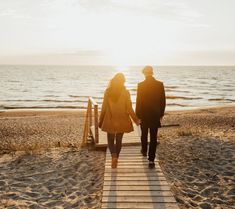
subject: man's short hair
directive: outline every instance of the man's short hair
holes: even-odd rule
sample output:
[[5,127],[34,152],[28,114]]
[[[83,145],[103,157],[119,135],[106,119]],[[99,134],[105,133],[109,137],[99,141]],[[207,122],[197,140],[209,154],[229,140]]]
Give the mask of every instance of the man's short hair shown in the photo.
[[142,72],[145,76],[152,75],[153,75],[153,70],[152,66],[145,66],[142,71]]

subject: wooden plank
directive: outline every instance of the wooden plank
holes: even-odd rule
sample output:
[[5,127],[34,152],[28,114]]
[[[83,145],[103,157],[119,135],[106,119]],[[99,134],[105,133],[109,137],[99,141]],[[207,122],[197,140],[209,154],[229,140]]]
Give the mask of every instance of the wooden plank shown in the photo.
[[[118,160],[118,164],[129,165],[148,165],[149,161],[146,159],[132,160],[128,158],[119,158]],[[107,159],[106,162],[108,164],[110,164],[112,160],[111,159]],[[155,166],[159,166],[158,161],[155,161]]]
[[116,191],[118,190],[123,191],[121,190],[134,191],[170,191],[170,187],[168,185],[156,186],[157,185],[151,186],[152,185],[144,186],[140,186],[136,185],[130,186],[122,186],[124,185],[118,186],[120,185],[112,186],[113,185],[109,186],[105,186],[104,184],[103,188],[104,192],[106,189],[107,191],[112,190],[116,190]]
[[[140,145],[140,142],[138,142],[134,140],[133,141],[129,141],[127,142],[123,141],[122,145],[125,146],[126,146]],[[107,147],[107,142],[103,142],[102,144],[102,139],[100,139],[99,142],[99,144],[95,144],[95,147],[99,148],[103,147]]]
[[156,176],[160,178],[160,177],[164,177],[164,174],[162,173],[151,173],[153,172],[148,173],[144,172],[140,173],[116,173],[108,172],[110,173],[105,173],[104,176],[107,177],[105,176],[109,177],[107,176],[114,177],[145,177],[145,176],[149,177],[153,176],[151,177],[156,177]]
[[129,191],[103,191],[103,197],[106,196],[154,196],[152,197],[159,196],[166,196],[164,197],[168,196],[172,196],[172,193],[169,191],[148,191],[150,190],[146,191],[131,191],[127,190]]
[[[123,160],[138,160],[142,161],[140,160],[144,161],[148,161],[147,158],[148,157],[138,156],[133,156],[135,157],[131,156],[125,156],[121,154],[120,155],[120,156],[118,160],[120,161]],[[110,161],[111,159],[111,154],[109,153],[110,156],[106,156],[108,162],[109,159]]]
[[122,153],[135,153],[139,155],[143,155],[141,153],[141,147],[140,145],[138,149],[123,149],[122,147],[121,152]]
[[138,156],[143,158],[147,158],[147,156],[142,156],[142,155],[138,149],[138,151],[134,151],[130,150],[131,151],[125,151],[121,150],[120,155],[120,159],[122,156],[133,155]]
[[[142,164],[138,165],[138,164],[133,165],[129,164],[119,164],[118,162],[117,168],[118,170],[123,168],[124,170],[125,168],[132,169],[139,169],[137,168],[149,169],[148,166],[148,164]],[[158,169],[159,171],[160,167],[159,165],[155,165],[155,169]],[[106,168],[110,168],[110,164],[106,164],[105,167]]]
[[[149,161],[147,160],[140,160],[126,159],[118,159],[118,164],[127,164],[125,165],[132,164],[148,164]],[[111,160],[106,160],[107,165],[108,164],[111,164]],[[157,165],[157,163],[159,162],[155,161],[155,165]]]
[[152,169],[146,168],[135,168],[131,169],[127,168],[120,168],[114,169],[106,167],[105,170],[106,173],[128,173],[126,172],[131,173],[148,173],[161,172],[161,169],[156,168]]
[[179,209],[177,205],[178,204],[172,203],[143,203],[139,202],[125,203],[120,202],[118,203],[107,202],[102,204],[102,209],[115,209],[113,208],[120,209],[153,209]]
[[[146,160],[142,160],[128,159],[118,159],[118,163],[121,164],[139,164],[148,163],[148,162],[147,158]],[[106,160],[106,163],[109,164],[111,163],[111,160]]]
[[139,196],[107,196],[103,196],[102,201],[103,203],[108,202],[120,202],[124,203],[126,202],[128,203],[133,202],[150,203],[174,203],[176,202],[174,198],[172,197],[162,197],[154,196],[156,197],[148,196],[143,196],[145,197]]
[[163,176],[115,176],[117,177],[113,176],[104,176],[104,181],[109,181],[113,180],[118,181],[166,181],[166,178]]
[[141,181],[130,181],[120,180],[122,181],[114,180],[109,181],[105,180],[103,185],[106,186],[157,186],[168,185],[167,181],[147,181],[149,180]]
[[138,157],[147,158],[147,156],[145,157],[139,154],[139,155],[135,153],[127,153],[121,152],[120,154],[120,158],[127,157]]
[[[118,165],[127,166],[138,166],[140,167],[144,165],[145,166],[147,165],[148,167],[148,161],[139,161],[141,162],[136,161],[138,162],[134,161],[130,162],[126,160],[127,161],[124,161],[118,160]],[[107,161],[106,164],[107,165],[111,165],[111,161]],[[161,167],[157,164],[155,164],[155,167]]]

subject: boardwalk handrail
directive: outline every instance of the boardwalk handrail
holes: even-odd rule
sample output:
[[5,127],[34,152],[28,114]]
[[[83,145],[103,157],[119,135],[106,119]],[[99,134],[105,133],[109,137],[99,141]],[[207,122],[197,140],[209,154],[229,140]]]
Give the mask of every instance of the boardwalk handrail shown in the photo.
[[87,110],[86,115],[84,127],[83,138],[82,144],[86,144],[88,136],[92,136],[91,128],[93,125],[93,119],[92,121],[93,113],[93,109],[94,111],[94,118],[95,136],[93,136],[94,138],[95,143],[97,143],[99,142],[99,138],[98,121],[98,105],[96,101],[91,97],[89,97],[88,100]]

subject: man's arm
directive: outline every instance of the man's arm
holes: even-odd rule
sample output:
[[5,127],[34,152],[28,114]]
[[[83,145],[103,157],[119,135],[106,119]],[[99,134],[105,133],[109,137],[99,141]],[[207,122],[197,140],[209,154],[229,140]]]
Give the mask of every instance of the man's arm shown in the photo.
[[160,99],[161,103],[161,119],[164,115],[166,104],[166,102],[165,91],[163,83],[162,82],[161,95],[161,101]]

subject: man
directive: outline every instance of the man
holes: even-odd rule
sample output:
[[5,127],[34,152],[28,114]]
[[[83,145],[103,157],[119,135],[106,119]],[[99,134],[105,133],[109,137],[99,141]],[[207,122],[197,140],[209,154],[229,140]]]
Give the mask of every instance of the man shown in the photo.
[[[141,121],[141,146],[142,144],[141,152],[143,156],[147,156],[147,150],[148,152],[149,168],[155,168],[155,162],[154,164],[157,142],[157,137],[158,129],[161,125],[161,119],[163,118],[165,110],[165,92],[163,83],[157,80],[153,76],[153,68],[150,66],[146,66],[142,71],[145,77],[144,81],[138,84],[136,104],[136,113],[138,117]],[[148,133],[150,130],[150,144],[148,150]]]

